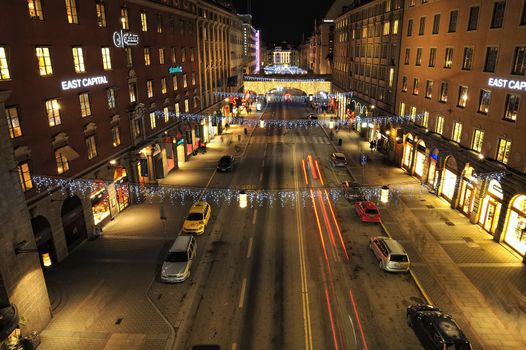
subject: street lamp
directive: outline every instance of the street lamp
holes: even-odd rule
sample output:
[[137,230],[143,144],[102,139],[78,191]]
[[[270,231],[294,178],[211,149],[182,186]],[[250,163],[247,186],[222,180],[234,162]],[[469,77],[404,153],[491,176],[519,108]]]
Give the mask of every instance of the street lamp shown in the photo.
[[367,122],[362,122],[361,125],[362,128],[367,128],[368,124]]
[[265,127],[265,123],[264,120],[260,120],[260,127],[263,128]]
[[25,248],[26,244],[27,246],[27,242],[28,241],[24,240],[15,245],[14,250],[16,255],[28,253],[38,253],[42,256],[41,257],[44,267],[48,267],[52,265],[52,261],[49,252],[44,252],[40,253],[38,249],[34,248]]
[[247,195],[245,191],[243,190],[241,190],[239,194],[239,202],[240,208],[246,208],[247,206]]
[[380,194],[380,201],[385,204],[386,203],[388,203],[389,195],[389,188],[387,185],[383,185],[385,186],[382,186]]

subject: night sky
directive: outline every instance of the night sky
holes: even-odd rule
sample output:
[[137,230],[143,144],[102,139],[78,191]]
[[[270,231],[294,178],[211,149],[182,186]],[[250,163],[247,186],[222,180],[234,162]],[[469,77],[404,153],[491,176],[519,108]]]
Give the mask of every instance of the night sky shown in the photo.
[[[331,0],[251,0],[251,13],[253,17],[253,26],[261,31],[263,42],[269,44],[284,41],[295,44],[299,44],[302,39],[302,32],[307,37],[312,33],[314,25],[314,19],[323,17],[333,1]],[[233,0],[233,3],[238,13],[246,13],[247,5],[247,0]]]

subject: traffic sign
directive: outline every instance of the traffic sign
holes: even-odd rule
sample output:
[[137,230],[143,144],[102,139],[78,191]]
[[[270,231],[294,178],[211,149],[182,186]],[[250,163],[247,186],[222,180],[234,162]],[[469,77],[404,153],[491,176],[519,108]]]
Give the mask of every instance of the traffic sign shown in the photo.
[[360,164],[363,166],[365,166],[367,162],[367,155],[363,154],[361,154],[360,159]]

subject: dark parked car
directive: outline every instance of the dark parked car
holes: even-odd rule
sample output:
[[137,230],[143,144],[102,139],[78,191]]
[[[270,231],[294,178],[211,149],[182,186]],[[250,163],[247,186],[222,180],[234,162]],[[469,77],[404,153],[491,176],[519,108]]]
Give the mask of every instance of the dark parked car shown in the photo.
[[441,311],[440,309],[430,305],[417,304],[407,307],[407,323],[412,328],[422,344],[423,344],[425,349],[442,350],[472,350],[471,345],[462,331],[451,316]]
[[224,172],[233,170],[235,162],[234,159],[234,157],[230,155],[224,155],[226,156],[222,156],[218,162],[217,169],[219,171]]
[[310,113],[307,117],[307,119],[313,120],[317,120],[318,118],[318,116],[316,114],[312,113]]

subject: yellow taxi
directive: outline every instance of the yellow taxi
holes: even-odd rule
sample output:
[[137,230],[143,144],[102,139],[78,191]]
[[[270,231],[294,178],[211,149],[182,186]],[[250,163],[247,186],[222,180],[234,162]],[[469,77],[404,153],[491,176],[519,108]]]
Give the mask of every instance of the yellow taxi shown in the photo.
[[186,219],[185,220],[183,226],[183,232],[188,233],[203,234],[208,223],[211,215],[211,207],[207,202],[201,201],[193,204]]

